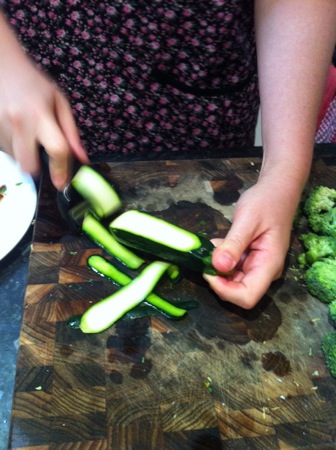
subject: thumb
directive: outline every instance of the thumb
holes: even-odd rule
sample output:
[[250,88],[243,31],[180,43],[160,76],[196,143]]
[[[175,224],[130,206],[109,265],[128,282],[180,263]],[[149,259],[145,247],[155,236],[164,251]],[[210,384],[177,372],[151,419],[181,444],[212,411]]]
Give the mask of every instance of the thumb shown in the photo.
[[214,249],[212,259],[213,266],[220,272],[228,272],[234,269],[244,258],[247,250],[252,242],[255,238],[255,232],[254,228],[251,228],[251,223],[246,223],[239,221],[234,221],[224,240]]
[[49,162],[50,176],[54,185],[58,190],[63,189],[69,180],[71,168],[71,155],[68,143],[57,122],[53,116],[47,113],[40,122],[38,130],[38,140],[45,150],[49,157]]
[[82,145],[81,141],[75,120],[69,103],[65,96],[59,91],[56,91],[55,98],[55,104],[57,117],[59,125],[63,133],[69,144],[71,150],[74,155],[80,162],[84,164],[88,164],[89,160],[86,152]]

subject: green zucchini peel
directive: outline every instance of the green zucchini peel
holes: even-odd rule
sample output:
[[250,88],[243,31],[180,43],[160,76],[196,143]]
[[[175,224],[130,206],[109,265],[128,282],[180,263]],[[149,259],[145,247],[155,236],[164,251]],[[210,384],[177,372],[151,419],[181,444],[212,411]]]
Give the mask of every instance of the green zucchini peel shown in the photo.
[[126,313],[142,302],[145,298],[149,296],[160,279],[170,266],[169,262],[155,261],[144,269],[141,273],[128,284],[124,286],[119,290],[102,300],[92,306],[82,315],[79,327],[83,333],[99,333],[109,328]]
[[[90,269],[102,276],[107,278],[119,286],[124,286],[130,283],[133,279],[118,269],[101,255],[92,255],[87,259],[87,263]],[[170,317],[172,316],[176,318],[183,317],[187,311],[170,303],[154,293],[150,293],[146,298],[145,301],[164,312]],[[171,265],[167,270],[167,274],[174,279],[176,272],[176,267]]]
[[91,214],[87,213],[84,218],[82,225],[82,231],[97,245],[101,247],[111,255],[115,257],[128,267],[131,269],[138,269],[145,261],[122,244],[106,229],[102,223]]

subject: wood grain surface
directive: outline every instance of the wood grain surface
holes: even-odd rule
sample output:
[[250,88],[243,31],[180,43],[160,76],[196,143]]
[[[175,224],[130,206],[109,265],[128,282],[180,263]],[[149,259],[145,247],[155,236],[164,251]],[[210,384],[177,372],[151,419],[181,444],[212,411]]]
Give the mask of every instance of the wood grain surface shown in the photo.
[[[41,189],[30,263],[19,349],[9,449],[64,450],[207,450],[230,449],[336,449],[336,381],[328,374],[320,347],[321,336],[332,329],[327,316],[327,306],[310,296],[300,278],[295,257],[301,249],[297,236],[300,230],[294,230],[292,244],[283,278],[274,283],[254,311],[245,311],[218,300],[199,274],[185,272],[182,280],[174,286],[164,279],[155,291],[175,304],[190,299],[198,304],[183,320],[175,321],[156,316],[120,321],[102,334],[89,335],[68,328],[66,320],[73,315],[82,313],[90,306],[117,288],[88,269],[86,262],[88,255],[104,253],[85,237],[71,234],[57,211],[54,191],[46,177]],[[234,205],[240,194],[257,181],[261,159],[247,159],[101,163],[94,166],[116,186],[124,202],[125,209],[136,208],[155,214],[192,231],[214,237],[223,237],[230,226]],[[335,160],[315,160],[308,187],[319,184],[336,187]]]

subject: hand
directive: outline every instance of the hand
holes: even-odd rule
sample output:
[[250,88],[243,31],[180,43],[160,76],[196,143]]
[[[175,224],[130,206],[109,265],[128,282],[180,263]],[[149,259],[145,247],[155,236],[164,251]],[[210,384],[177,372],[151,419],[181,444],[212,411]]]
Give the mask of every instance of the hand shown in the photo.
[[204,275],[210,286],[222,300],[228,301],[246,309],[250,309],[254,307],[266,292],[272,282],[281,276],[290,240],[291,227],[296,208],[296,200],[289,196],[286,200],[286,190],[263,182],[259,182],[243,194],[237,203],[232,226],[225,239],[216,239],[212,241],[217,246],[213,253],[212,261],[215,268],[222,272],[228,272],[235,268],[234,274],[227,277]]
[[14,157],[20,164],[23,170],[36,176],[40,171],[39,146],[44,148],[49,157],[50,176],[53,183],[57,189],[61,189],[67,184],[70,176],[73,156],[83,163],[88,163],[88,158],[82,145],[70,106],[66,98],[53,82],[33,65],[26,56],[21,56],[21,67],[7,65],[0,78],[0,147]]

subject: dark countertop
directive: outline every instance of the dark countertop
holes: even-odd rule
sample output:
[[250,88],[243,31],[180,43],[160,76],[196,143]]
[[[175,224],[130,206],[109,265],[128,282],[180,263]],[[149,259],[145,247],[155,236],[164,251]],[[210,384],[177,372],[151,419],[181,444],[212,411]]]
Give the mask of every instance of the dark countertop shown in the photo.
[[7,449],[8,433],[13,394],[14,379],[15,375],[18,343],[22,317],[22,307],[24,299],[29,259],[30,245],[33,231],[33,227],[31,226],[16,248],[0,262],[0,302],[1,306],[0,325],[0,350],[1,360],[0,383],[0,449],[3,450]]
[[[22,317],[22,309],[25,292],[26,283],[29,260],[30,246],[33,233],[33,226],[31,226],[16,248],[0,262],[0,301],[1,305],[0,326],[0,351],[1,359],[0,386],[0,450],[6,450],[8,437],[13,394],[15,372],[16,366],[17,351]],[[336,157],[336,145],[332,144],[316,145],[315,153],[317,157]],[[225,153],[225,157],[254,156],[261,156],[261,148],[253,148],[243,152],[239,151],[230,154]],[[152,159],[188,159],[188,155],[168,155],[157,154],[149,157]],[[198,159],[209,158],[209,154],[200,154],[192,157]],[[125,161],[127,157],[115,157],[112,161]],[[134,160],[140,160],[145,158],[141,157],[133,157]],[[212,157],[222,156],[215,153],[211,153]],[[95,161],[103,160],[105,158],[96,158]],[[126,160],[131,160],[128,156]]]

